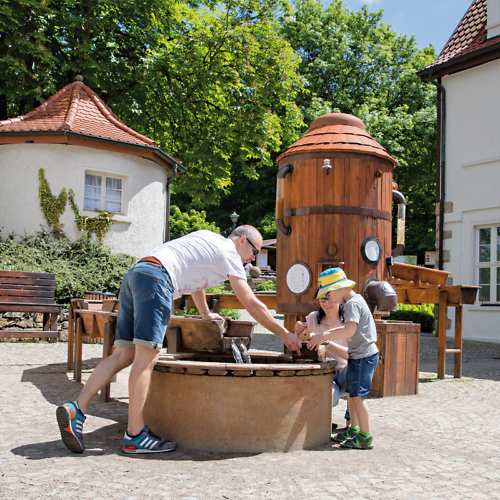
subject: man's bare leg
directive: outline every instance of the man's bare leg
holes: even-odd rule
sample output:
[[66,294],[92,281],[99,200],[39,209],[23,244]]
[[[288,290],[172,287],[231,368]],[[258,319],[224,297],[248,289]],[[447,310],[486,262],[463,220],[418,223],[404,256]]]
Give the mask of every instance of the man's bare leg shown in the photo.
[[139,434],[145,426],[143,412],[144,406],[150,383],[152,372],[159,356],[159,351],[152,348],[140,345],[135,345],[135,354],[129,378],[129,414],[127,432],[131,436]]
[[134,362],[135,347],[115,347],[113,353],[108,357],[99,363],[84,386],[77,400],[80,410],[85,414],[91,400],[111,379],[114,375]]

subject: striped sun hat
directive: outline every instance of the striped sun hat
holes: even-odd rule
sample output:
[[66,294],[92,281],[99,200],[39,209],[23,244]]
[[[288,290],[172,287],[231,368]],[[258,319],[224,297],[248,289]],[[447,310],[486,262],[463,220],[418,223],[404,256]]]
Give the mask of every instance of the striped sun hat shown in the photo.
[[332,268],[324,271],[320,274],[318,279],[319,285],[319,289],[317,294],[317,298],[322,298],[326,296],[330,291],[336,290],[344,288],[352,288],[357,284],[347,278],[344,272],[341,268]]

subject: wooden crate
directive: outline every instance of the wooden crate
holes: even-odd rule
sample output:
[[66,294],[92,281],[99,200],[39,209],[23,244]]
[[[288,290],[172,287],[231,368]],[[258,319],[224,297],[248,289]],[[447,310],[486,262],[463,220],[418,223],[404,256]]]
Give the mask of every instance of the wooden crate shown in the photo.
[[418,394],[420,334],[420,324],[415,324],[411,322],[404,322],[375,320],[378,338],[377,343],[380,353],[381,359],[374,374],[370,396],[375,397],[410,395]]

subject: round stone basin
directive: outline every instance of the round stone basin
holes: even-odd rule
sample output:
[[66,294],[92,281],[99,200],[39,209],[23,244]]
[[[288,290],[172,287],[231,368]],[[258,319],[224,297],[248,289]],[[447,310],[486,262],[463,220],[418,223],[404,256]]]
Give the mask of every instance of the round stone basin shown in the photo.
[[145,406],[145,420],[153,432],[177,442],[179,449],[228,453],[257,453],[269,451],[282,452],[316,447],[328,442],[331,435],[332,384],[336,364],[335,360],[302,362],[293,362],[290,355],[250,351],[252,364],[230,362],[232,358],[219,356],[216,361],[208,355],[173,355],[161,358],[154,370]]

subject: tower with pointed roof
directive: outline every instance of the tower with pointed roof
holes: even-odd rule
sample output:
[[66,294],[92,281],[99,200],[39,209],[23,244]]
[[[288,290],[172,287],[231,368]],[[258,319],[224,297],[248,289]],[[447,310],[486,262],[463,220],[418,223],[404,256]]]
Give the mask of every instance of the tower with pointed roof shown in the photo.
[[[0,200],[0,226],[3,236],[12,233],[23,235],[36,231],[45,224],[39,204],[38,191],[38,170],[43,168],[53,194],[59,194],[62,188],[73,189],[76,203],[83,215],[96,216],[95,209],[106,210],[113,213],[116,221],[106,237],[105,244],[120,252],[141,256],[168,238],[168,222],[170,183],[185,170],[180,162],[158,148],[155,142],[125,125],[99,97],[95,92],[83,83],[83,77],[78,75],[75,80],[28,114],[0,121],[0,173],[4,190]],[[69,205],[61,219],[67,236],[74,238],[80,236]]]

